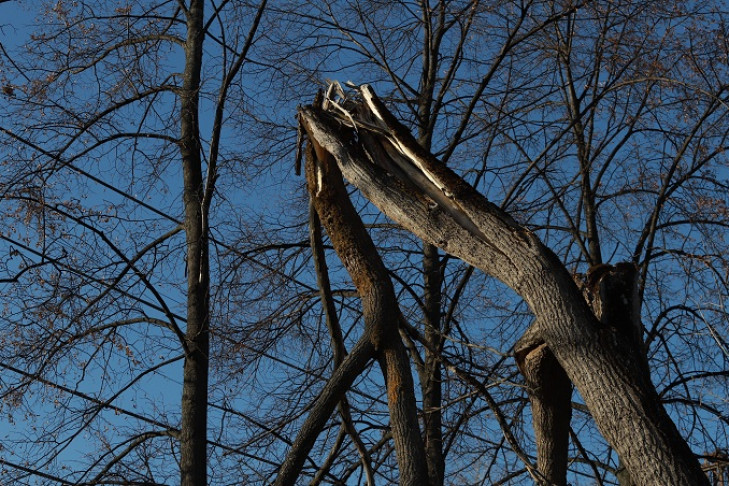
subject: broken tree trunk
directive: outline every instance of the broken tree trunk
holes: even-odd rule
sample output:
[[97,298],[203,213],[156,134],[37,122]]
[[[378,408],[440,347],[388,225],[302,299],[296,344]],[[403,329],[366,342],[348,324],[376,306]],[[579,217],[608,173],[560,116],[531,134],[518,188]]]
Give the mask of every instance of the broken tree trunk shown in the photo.
[[[307,150],[306,175],[312,203],[337,253],[354,282],[361,300],[365,326],[364,334],[357,346],[336,370],[315,403],[278,474],[275,486],[293,485],[315,440],[353,380],[361,373],[372,358],[377,358],[385,378],[392,436],[394,440],[401,485],[416,486],[429,484],[425,451],[417,416],[417,407],[409,359],[398,329],[399,310],[392,283],[374,244],[370,238],[347,195],[341,173],[332,157],[313,138]],[[360,358],[352,358],[359,349]]]
[[427,484],[427,468],[424,447],[418,423],[414,387],[408,356],[399,334],[398,325],[399,308],[388,272],[365,228],[348,197],[339,168],[333,158],[312,139],[311,146],[307,152],[306,175],[312,202],[329,236],[333,246],[351,277],[360,295],[366,326],[365,333],[377,352],[377,357],[385,377],[390,415],[390,425],[395,444],[401,485],[416,485]]
[[523,297],[537,318],[533,331],[544,341],[583,398],[603,435],[618,453],[634,481],[643,485],[688,484],[709,484],[697,460],[664,409],[651,382],[639,369],[639,360],[610,333],[606,334],[562,263],[532,232],[518,224],[418,145],[408,131],[404,129],[377,98],[369,86],[358,87],[359,102],[347,102],[343,97],[327,99],[322,108],[306,107],[299,108],[299,118],[309,137],[336,161],[344,176],[384,213],[419,237],[458,257],[504,282]]
[[572,385],[567,375],[547,345],[538,337],[528,332],[515,346],[515,356],[518,368],[524,376],[532,411],[532,419],[537,451],[537,468],[543,482],[548,485],[567,486],[567,475],[570,423],[572,408],[571,400],[572,392]]

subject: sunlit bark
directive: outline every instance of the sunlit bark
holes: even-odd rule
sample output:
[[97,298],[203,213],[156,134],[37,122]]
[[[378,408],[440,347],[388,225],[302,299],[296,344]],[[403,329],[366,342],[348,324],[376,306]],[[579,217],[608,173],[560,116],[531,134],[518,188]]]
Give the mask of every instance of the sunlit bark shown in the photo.
[[[648,377],[635,372],[640,363],[609,334],[603,330],[561,262],[535,235],[515,222],[418,146],[409,134],[386,110],[367,86],[360,88],[363,99],[361,106],[370,111],[369,120],[374,120],[386,135],[373,131],[374,142],[353,131],[367,131],[366,124],[349,128],[326,112],[311,107],[301,108],[300,113],[310,137],[334,158],[347,179],[355,185],[386,214],[420,237],[463,259],[506,283],[523,297],[537,317],[537,335],[545,342],[584,399],[602,433],[623,459],[632,477],[646,485],[673,484],[706,484],[707,480],[695,458],[664,410]],[[640,441],[635,440],[635,430],[641,430]],[[374,147],[380,143],[385,150]]]
[[[377,357],[384,376],[387,392],[391,431],[395,444],[401,484],[413,486],[427,484],[426,456],[418,422],[413,381],[409,365],[409,359],[398,330],[399,309],[387,271],[347,195],[339,169],[331,156],[313,139],[307,150],[306,176],[313,204],[335,248],[356,286],[361,299],[365,326],[364,336],[360,339],[371,347],[365,347],[373,353],[370,357]],[[333,410],[334,400],[341,400],[343,392],[364,369],[361,365],[341,377],[342,363],[326,386],[340,391],[327,401],[321,394],[307,420],[306,432],[300,432],[276,480],[278,486],[293,484],[300,471],[305,456]],[[357,363],[366,364],[366,360],[360,359]],[[349,356],[343,361],[352,360]]]

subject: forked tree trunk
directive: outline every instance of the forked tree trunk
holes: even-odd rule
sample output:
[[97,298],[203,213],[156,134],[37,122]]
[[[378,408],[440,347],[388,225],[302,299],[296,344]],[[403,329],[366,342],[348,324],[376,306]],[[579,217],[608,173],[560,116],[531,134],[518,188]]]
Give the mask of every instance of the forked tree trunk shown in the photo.
[[521,295],[537,317],[534,331],[546,344],[582,396],[603,435],[619,454],[634,481],[643,485],[707,485],[708,481],[695,457],[668,416],[649,378],[643,371],[642,360],[626,349],[622,340],[598,321],[562,263],[537,237],[487,200],[430,154],[423,151],[411,136],[382,105],[367,85],[358,89],[363,101],[353,106],[339,106],[337,112],[348,111],[347,116],[337,116],[316,107],[300,107],[300,118],[310,138],[335,159],[345,177],[387,215],[422,239],[435,245],[499,279]]
[[[313,141],[307,151],[306,176],[312,203],[336,251],[354,282],[361,300],[366,331],[357,346],[336,370],[311,409],[310,413],[280,469],[275,486],[286,486],[295,484],[305,458],[335,407],[358,374],[362,373],[372,357],[378,360],[385,378],[391,427],[400,474],[400,484],[410,486],[428,485],[428,474],[425,451],[418,422],[413,381],[407,352],[401,340],[398,328],[400,313],[393,287],[386,268],[347,195],[341,174],[332,157]],[[358,359],[352,356],[359,352]]]
[[[515,357],[519,368],[525,378],[531,403],[538,458],[538,469],[548,485],[566,485],[569,437],[569,422],[571,415],[571,384],[566,374],[544,342],[531,329],[515,344]],[[636,267],[631,263],[620,263],[615,267],[605,264],[598,265],[590,269],[584,279],[577,281],[588,304],[606,332],[614,333],[616,339],[620,339],[631,354],[640,361],[640,373],[645,375],[643,379],[649,380],[649,372],[642,340],[642,329]],[[621,486],[635,486],[621,461],[616,475]]]
[[374,347],[385,378],[390,416],[390,423],[400,472],[401,484],[413,486],[427,484],[426,456],[418,422],[413,382],[408,355],[400,337],[398,328],[399,308],[389,275],[372,241],[348,198],[341,174],[334,160],[314,142],[307,152],[306,172],[308,186],[314,207],[328,233],[333,246],[351,277],[360,295],[366,327],[366,335]]
[[[344,334],[341,328],[337,310],[332,292],[324,247],[321,222],[312,202],[309,206],[309,228],[310,242],[315,270],[317,275],[317,284],[328,330],[330,335],[333,358],[333,366],[335,370],[342,364],[347,354],[344,342]],[[376,482],[372,461],[368,448],[361,438],[352,418],[350,406],[346,397],[342,397],[339,404],[339,408],[343,430],[350,438],[354,444],[360,457],[366,480],[367,486],[375,486]],[[317,485],[328,469],[321,467],[312,485]],[[329,456],[333,459],[334,455]]]

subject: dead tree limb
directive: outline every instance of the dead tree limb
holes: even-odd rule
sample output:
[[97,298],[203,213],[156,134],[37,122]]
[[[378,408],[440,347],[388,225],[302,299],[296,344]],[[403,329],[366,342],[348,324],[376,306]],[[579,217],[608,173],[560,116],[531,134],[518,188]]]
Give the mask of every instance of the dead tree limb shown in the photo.
[[[331,155],[312,138],[306,155],[306,177],[312,203],[336,251],[352,279],[360,296],[365,324],[364,334],[360,341],[366,343],[371,354],[380,363],[386,384],[391,427],[400,473],[400,484],[411,486],[428,484],[426,456],[418,421],[414,387],[408,355],[398,330],[399,309],[388,273],[373,243],[347,195],[341,173]],[[315,416],[313,409],[306,421],[309,426],[301,431],[288,455],[275,484],[279,486],[293,484],[300,471],[304,459],[332,412],[331,402],[320,399],[316,403],[324,402]],[[335,371],[330,384],[350,358],[350,354]],[[348,374],[338,383],[353,380],[353,376]],[[358,374],[365,369],[359,367],[351,369]]]
[[368,86],[358,87],[360,101],[352,102],[342,98],[332,101],[338,108],[301,107],[298,114],[311,140],[336,161],[344,176],[384,213],[419,237],[462,259],[504,282],[523,297],[537,318],[535,330],[548,347],[582,396],[603,435],[619,454],[632,478],[642,485],[681,484],[709,484],[697,460],[664,409],[650,380],[636,370],[636,360],[597,320],[562,263],[531,231],[521,226],[419,146],[407,130],[390,114]]

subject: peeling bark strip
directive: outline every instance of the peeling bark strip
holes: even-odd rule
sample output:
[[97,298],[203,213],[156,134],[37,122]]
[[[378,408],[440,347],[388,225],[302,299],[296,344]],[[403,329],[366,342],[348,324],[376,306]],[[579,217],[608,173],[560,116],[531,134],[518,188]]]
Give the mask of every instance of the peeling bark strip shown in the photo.
[[298,113],[311,141],[337,163],[344,176],[387,215],[416,235],[503,281],[523,297],[537,318],[535,332],[548,347],[583,397],[601,432],[618,453],[635,482],[644,485],[709,484],[697,460],[666,413],[650,380],[636,370],[636,357],[605,333],[562,263],[537,237],[487,200],[455,174],[419,147],[409,132],[402,127],[378,100],[370,88],[365,86],[358,89],[361,100],[357,103],[341,97],[329,100],[328,106],[336,103],[337,108],[301,107]]

